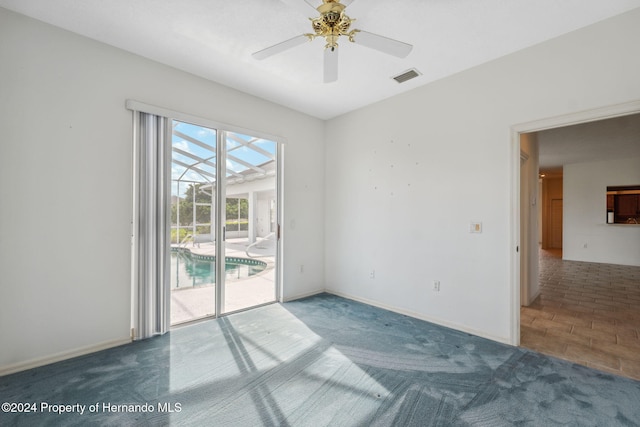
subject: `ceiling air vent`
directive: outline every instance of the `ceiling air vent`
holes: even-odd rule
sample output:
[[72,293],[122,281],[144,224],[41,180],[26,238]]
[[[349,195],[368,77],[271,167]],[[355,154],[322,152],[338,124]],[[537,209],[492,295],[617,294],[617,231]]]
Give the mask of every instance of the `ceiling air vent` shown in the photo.
[[403,83],[409,80],[419,76],[421,74],[415,69],[411,69],[407,71],[406,71],[401,74],[394,77],[392,78],[399,83]]

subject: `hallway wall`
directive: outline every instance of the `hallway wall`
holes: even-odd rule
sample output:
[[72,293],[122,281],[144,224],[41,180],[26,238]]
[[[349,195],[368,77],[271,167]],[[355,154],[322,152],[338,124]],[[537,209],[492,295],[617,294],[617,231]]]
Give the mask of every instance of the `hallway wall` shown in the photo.
[[564,167],[564,230],[563,259],[570,260],[640,266],[640,225],[632,225],[606,224],[606,187],[614,185],[640,185],[640,157],[625,159],[573,164]]

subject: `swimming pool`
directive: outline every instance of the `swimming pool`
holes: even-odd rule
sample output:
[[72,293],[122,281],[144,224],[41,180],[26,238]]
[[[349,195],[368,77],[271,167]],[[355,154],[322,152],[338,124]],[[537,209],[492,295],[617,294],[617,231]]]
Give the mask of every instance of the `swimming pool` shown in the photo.
[[[193,254],[187,248],[172,248],[171,257],[171,288],[174,289],[211,285],[215,283],[215,256]],[[225,257],[225,268],[226,280],[240,279],[252,276],[261,272],[266,268],[267,264],[263,261],[253,259],[233,257]]]

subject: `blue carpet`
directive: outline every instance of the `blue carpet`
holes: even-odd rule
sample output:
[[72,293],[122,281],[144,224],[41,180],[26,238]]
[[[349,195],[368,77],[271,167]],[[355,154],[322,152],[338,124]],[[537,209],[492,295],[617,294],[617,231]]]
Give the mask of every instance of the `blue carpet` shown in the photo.
[[174,330],[167,335],[0,378],[0,401],[29,405],[30,413],[0,412],[0,424],[21,426],[156,425],[267,426],[500,426],[524,425],[539,426],[640,426],[640,382],[608,374],[522,349],[511,347],[331,295],[324,294],[293,302],[271,305]]

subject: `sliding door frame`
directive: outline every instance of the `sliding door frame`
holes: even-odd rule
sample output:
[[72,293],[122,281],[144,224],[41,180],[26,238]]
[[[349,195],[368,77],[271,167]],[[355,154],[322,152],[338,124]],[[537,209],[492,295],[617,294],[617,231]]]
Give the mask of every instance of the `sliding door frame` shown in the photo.
[[215,224],[216,228],[215,233],[216,238],[215,245],[216,260],[215,285],[215,314],[217,318],[224,313],[226,280],[225,268],[226,260],[226,152],[226,130],[220,129],[216,129],[216,195]]

